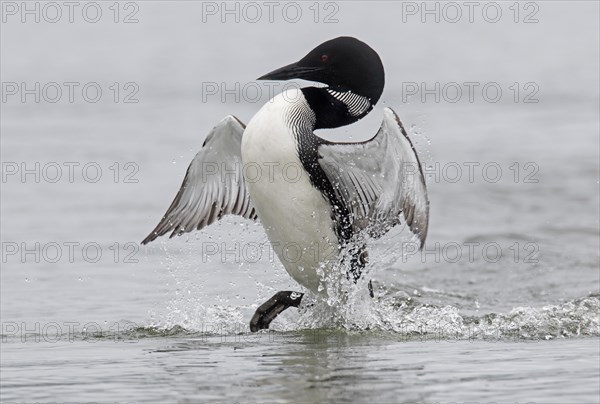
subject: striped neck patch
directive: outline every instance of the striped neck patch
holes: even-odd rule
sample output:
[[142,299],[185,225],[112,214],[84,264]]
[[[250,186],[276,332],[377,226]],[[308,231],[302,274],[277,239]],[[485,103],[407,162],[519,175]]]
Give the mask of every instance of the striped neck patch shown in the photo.
[[371,108],[371,104],[368,98],[351,92],[351,91],[344,92],[340,92],[332,90],[328,88],[327,91],[330,95],[339,101],[346,105],[350,114],[353,116],[359,116],[367,112]]

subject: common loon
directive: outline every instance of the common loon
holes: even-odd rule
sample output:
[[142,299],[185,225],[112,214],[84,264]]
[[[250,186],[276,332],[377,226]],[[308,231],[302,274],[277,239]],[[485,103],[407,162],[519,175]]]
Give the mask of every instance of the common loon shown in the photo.
[[[179,192],[158,225],[141,243],[145,244],[169,232],[171,237],[203,228],[230,213],[261,222],[277,256],[293,279],[314,293],[322,293],[323,275],[348,261],[346,277],[357,282],[368,259],[366,247],[348,248],[362,233],[377,239],[403,220],[423,246],[428,231],[429,204],[424,177],[416,151],[397,115],[389,108],[384,108],[382,125],[376,135],[367,142],[337,143],[320,138],[312,132],[317,129],[335,128],[353,123],[367,115],[378,101],[384,88],[384,69],[378,54],[366,44],[352,37],[339,37],[322,43],[300,60],[262,76],[258,80],[302,79],[324,83],[327,87],[307,87],[287,90],[271,99],[256,113],[247,126],[231,115],[222,120],[207,136],[202,148],[191,162]],[[265,329],[277,315],[289,307],[298,307],[304,293],[282,290],[257,309],[250,323],[251,332]],[[369,292],[373,295],[370,281]]]

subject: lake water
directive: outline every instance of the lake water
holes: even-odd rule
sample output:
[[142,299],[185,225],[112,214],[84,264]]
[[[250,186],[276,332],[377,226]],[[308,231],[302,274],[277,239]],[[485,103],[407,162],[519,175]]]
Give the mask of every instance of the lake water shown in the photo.
[[[1,33],[1,164],[1,402],[52,402],[311,403],[358,402],[600,403],[599,25],[598,2],[482,2],[475,5],[409,2],[250,3],[136,1],[79,3],[71,10],[63,3],[3,2]],[[319,133],[334,140],[364,140],[378,130],[384,105],[394,108],[410,131],[426,169],[431,206],[429,235],[424,253],[415,253],[400,237],[382,242],[371,255],[375,300],[358,293],[345,308],[318,304],[283,313],[266,333],[250,334],[247,325],[256,307],[278,290],[299,290],[270,251],[261,225],[231,217],[200,232],[143,246],[138,244],[156,224],[178,190],[187,167],[209,130],[228,113],[246,122],[271,96],[284,88],[254,81],[257,77],[300,58],[317,44],[339,35],[353,35],[376,48],[386,68],[386,88],[378,107],[357,125]]]

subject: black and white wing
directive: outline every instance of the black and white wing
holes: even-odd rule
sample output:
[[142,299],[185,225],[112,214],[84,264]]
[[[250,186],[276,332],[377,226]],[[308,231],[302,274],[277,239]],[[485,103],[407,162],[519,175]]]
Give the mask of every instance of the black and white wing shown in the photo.
[[250,200],[249,193],[244,180],[241,153],[241,141],[245,126],[236,118],[230,115],[225,118],[208,134],[202,148],[196,155],[189,166],[180,189],[164,216],[154,230],[141,243],[146,244],[171,231],[170,237],[206,227],[227,214],[234,214],[253,220],[257,218],[254,208]]
[[417,235],[422,248],[427,235],[429,215],[429,204],[425,182],[420,162],[415,149],[398,117],[393,110],[385,107],[383,122],[377,134],[369,141],[357,143],[325,143],[319,146],[319,164],[332,184],[337,197],[350,211],[352,227],[356,231],[365,230],[373,237],[380,237],[392,227],[399,224],[402,215],[413,234]]

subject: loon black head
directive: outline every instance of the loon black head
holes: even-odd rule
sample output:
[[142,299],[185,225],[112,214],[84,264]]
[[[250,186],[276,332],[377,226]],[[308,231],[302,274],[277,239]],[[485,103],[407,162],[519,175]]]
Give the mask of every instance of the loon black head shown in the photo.
[[[262,76],[257,80],[274,80],[303,79],[323,83],[329,85],[326,89],[311,87],[303,89],[313,110],[321,112],[316,117],[322,121],[317,123],[317,127],[335,127],[351,123],[365,116],[379,100],[384,88],[384,71],[382,62],[378,55],[371,47],[355,38],[351,37],[339,37],[320,44],[300,60]],[[338,116],[332,118],[331,113]]]

